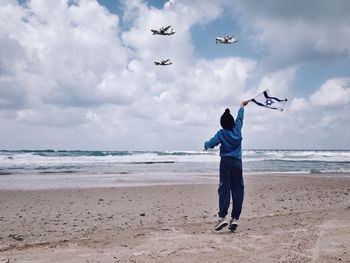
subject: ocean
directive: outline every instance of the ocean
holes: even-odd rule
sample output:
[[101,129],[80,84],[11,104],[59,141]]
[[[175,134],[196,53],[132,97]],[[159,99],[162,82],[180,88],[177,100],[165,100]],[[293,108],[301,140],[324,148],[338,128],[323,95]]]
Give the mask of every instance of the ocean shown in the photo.
[[[219,155],[219,151],[79,151],[51,150],[19,150],[15,151],[5,150],[0,150],[0,189],[45,189],[68,188],[105,187],[116,187],[146,185],[196,183],[218,182]],[[243,150],[243,162],[244,174],[291,174],[295,175],[306,174],[323,176],[330,173],[340,176],[348,176],[350,172],[350,151],[346,150],[333,151],[327,150]]]

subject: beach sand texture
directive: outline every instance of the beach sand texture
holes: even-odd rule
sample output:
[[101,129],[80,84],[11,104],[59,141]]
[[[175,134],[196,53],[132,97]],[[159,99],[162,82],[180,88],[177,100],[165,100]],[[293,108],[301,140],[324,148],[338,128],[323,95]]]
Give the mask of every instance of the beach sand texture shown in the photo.
[[22,191],[0,191],[0,263],[7,262],[81,262],[85,263],[106,262],[350,262],[350,175],[340,177],[329,174],[320,176],[245,175],[245,197],[243,211],[238,230],[233,234],[226,229],[216,234],[212,229],[217,219],[217,206],[218,200],[216,184],[201,184],[150,186],[121,188],[73,189]]

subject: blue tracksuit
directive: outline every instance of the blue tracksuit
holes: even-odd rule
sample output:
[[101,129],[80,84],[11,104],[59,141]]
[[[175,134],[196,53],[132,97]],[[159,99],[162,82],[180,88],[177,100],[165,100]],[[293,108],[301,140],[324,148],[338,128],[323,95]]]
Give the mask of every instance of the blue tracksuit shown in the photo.
[[243,124],[244,108],[240,106],[235,122],[234,129],[230,130],[221,129],[208,141],[204,144],[205,149],[212,148],[220,144],[220,154],[221,158],[220,165],[220,182],[218,191],[219,195],[219,217],[223,218],[227,215],[230,204],[230,194],[232,195],[233,205],[232,213],[231,214],[232,218],[239,219],[241,213],[244,194],[244,186],[242,172],[242,150],[241,146],[242,138],[241,131]]

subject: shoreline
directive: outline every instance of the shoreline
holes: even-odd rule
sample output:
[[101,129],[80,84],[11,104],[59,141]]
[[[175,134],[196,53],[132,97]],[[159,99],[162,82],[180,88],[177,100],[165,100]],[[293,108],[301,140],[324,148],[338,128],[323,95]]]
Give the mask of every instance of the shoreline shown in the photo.
[[132,187],[40,190],[0,190],[0,262],[84,262],[189,262],[203,262],[203,258],[208,262],[230,262],[234,260],[244,262],[288,262],[292,261],[305,262],[350,262],[350,177],[324,176],[254,176],[246,175],[245,180],[245,197],[242,214],[237,232],[231,233],[226,229],[216,234],[212,230],[217,219],[217,183],[203,184],[188,184]]
[[[75,178],[71,173],[69,177],[59,177],[66,174],[44,175],[40,174],[32,175],[19,175],[17,178],[16,175],[0,176],[0,191],[25,191],[48,190],[81,189],[92,189],[140,187],[161,186],[214,184],[218,184],[218,172],[197,173],[181,172],[173,172],[163,176],[156,176],[149,174],[126,174],[124,175],[116,174],[117,176],[110,174],[103,175],[99,174],[96,175],[88,174],[89,175],[79,174]],[[283,177],[336,178],[350,178],[350,172],[316,172],[312,173],[300,172],[244,172],[244,177]],[[31,176],[34,176],[34,180]]]

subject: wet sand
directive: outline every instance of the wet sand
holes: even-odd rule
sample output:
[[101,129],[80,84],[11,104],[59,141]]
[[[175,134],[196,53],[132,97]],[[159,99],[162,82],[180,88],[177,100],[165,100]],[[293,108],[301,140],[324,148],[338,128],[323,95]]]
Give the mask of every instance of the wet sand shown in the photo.
[[233,233],[225,229],[217,233],[212,230],[217,219],[217,184],[196,184],[117,188],[73,189],[22,191],[0,191],[0,262],[81,262],[85,263],[102,262],[350,262],[350,175],[341,176],[331,175],[307,176],[245,175],[245,197],[243,210],[237,231]]

